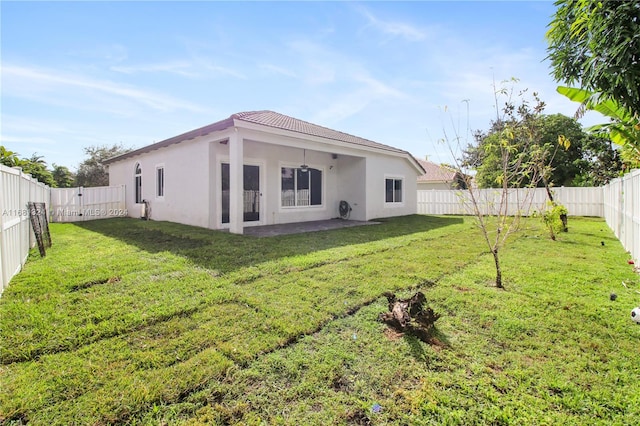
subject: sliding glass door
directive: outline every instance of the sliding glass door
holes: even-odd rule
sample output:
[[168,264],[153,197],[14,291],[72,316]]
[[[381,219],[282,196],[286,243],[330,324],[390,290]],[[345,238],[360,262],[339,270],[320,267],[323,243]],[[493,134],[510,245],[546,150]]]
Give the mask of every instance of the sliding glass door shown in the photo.
[[[260,185],[260,166],[254,165],[243,165],[243,172],[244,188],[243,193],[243,212],[244,222],[256,222],[260,221],[260,202],[261,198]],[[229,163],[222,163],[221,174],[222,206],[221,204],[222,220],[223,224],[229,223],[230,201],[230,168]]]

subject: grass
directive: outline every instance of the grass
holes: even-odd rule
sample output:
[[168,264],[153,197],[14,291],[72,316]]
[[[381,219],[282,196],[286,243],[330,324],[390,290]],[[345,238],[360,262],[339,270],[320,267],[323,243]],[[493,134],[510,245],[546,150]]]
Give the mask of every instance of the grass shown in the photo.
[[[637,362],[640,328],[629,320],[629,311],[640,303],[640,280],[625,261],[629,258],[601,219],[571,219],[569,232],[553,243],[533,221],[503,250],[505,292],[492,287],[493,265],[470,218],[412,216],[387,220],[380,225],[262,239],[239,236],[173,224],[122,219],[52,225],[54,248],[42,259],[34,254],[0,299],[0,424],[77,424],[633,424],[640,415],[640,367]],[[386,307],[385,290],[407,295],[418,289],[424,291],[430,304],[441,316],[430,346],[410,336],[391,334],[376,318]],[[618,300],[609,301],[609,292],[617,292]]]

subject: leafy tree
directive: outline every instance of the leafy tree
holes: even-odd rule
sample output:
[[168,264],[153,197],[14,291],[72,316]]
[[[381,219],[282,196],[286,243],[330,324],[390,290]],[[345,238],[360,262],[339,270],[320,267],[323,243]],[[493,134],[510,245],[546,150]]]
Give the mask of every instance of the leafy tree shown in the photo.
[[607,137],[594,135],[590,135],[583,140],[582,151],[582,158],[577,161],[581,173],[575,177],[572,186],[601,186],[606,184],[611,180],[620,176],[624,167],[624,165],[619,151],[613,147],[611,140]]
[[89,157],[80,164],[76,177],[76,184],[79,186],[89,187],[102,186],[108,186],[109,182],[107,167],[103,165],[103,161],[109,158],[131,151],[129,148],[124,148],[121,144],[116,144],[112,146],[92,146],[84,148],[85,154]]
[[556,81],[577,86],[595,93],[599,93],[606,99],[612,99],[637,116],[640,111],[640,17],[640,3],[636,0],[560,0],[555,3],[558,7],[547,34],[549,56]]
[[579,102],[581,106],[575,116],[581,116],[585,110],[594,110],[610,118],[612,122],[592,126],[587,130],[596,134],[607,134],[612,141],[621,147],[621,157],[623,161],[628,168],[635,168],[640,167],[640,118],[614,99],[603,99],[598,94],[582,89],[559,86],[557,91],[573,101]]
[[0,145],[0,164],[10,167],[18,166],[21,161],[18,156],[18,154],[12,151],[7,150],[5,147]]
[[549,164],[551,169],[549,177],[548,184],[554,186],[571,186],[576,177],[582,173],[581,165],[583,164],[579,161],[583,158],[583,145],[588,136],[583,130],[581,125],[574,119],[561,114],[554,114],[540,116],[540,128],[538,145],[547,147],[553,154]]
[[463,161],[477,170],[476,183],[483,188],[501,187],[502,165],[503,157],[499,140],[507,128],[514,134],[510,148],[514,153],[512,157],[537,166],[537,175],[522,179],[518,176],[514,176],[515,181],[509,182],[509,186],[530,186],[533,178],[540,177],[537,186],[565,186],[572,185],[576,177],[582,174],[585,164],[581,162],[583,155],[582,145],[587,138],[578,121],[560,114],[542,115],[540,110],[538,114],[527,117],[525,122],[523,117],[511,116],[502,121],[493,123],[489,133],[475,132],[475,145],[469,145],[463,153]]
[[12,151],[7,150],[4,146],[0,146],[0,164],[11,167],[21,167],[23,172],[31,175],[39,181],[54,188],[55,186],[55,182],[50,172],[47,168],[47,165],[42,156],[40,156],[35,153],[28,159],[23,159],[19,158],[18,154]]
[[69,188],[73,186],[75,181],[75,176],[67,167],[54,164],[53,165],[52,176],[58,188]]
[[21,160],[19,166],[23,168],[23,172],[30,174],[36,179],[41,182],[51,187],[55,187],[56,183],[52,176],[51,171],[47,169],[47,164],[44,160],[42,156],[37,155],[35,152],[30,158]]
[[590,109],[598,111],[612,119],[611,123],[595,126],[591,130],[597,132],[608,132],[611,140],[622,147],[621,157],[627,168],[640,167],[640,83],[640,3],[636,0],[605,0],[601,1],[581,0],[561,0],[556,2],[558,8],[547,32],[548,50],[556,81],[579,86],[579,88],[559,87],[558,91],[573,100],[582,103],[581,110]]
[[66,167],[53,164],[53,170],[49,170],[43,156],[38,155],[35,153],[29,158],[25,159],[21,159],[17,153],[7,150],[4,146],[0,146],[0,164],[12,167],[18,166],[22,168],[23,172],[30,174],[39,181],[46,184],[51,187],[56,187],[65,188],[72,187],[75,181],[75,177],[71,171]]

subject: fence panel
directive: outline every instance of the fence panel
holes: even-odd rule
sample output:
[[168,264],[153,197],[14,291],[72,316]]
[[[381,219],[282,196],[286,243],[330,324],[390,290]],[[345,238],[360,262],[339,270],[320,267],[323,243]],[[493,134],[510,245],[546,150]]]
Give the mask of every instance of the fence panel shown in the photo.
[[29,222],[28,202],[44,202],[48,207],[50,203],[50,188],[34,179],[29,175],[24,173],[18,168],[12,168],[0,165],[0,295],[8,285],[12,277],[20,271],[26,261],[30,249],[35,243],[35,238]]
[[51,191],[51,195],[50,218],[51,222],[73,222],[82,219],[80,215],[82,211],[80,192],[80,188],[53,188]]
[[51,188],[51,205],[50,214],[52,222],[74,222],[99,219],[122,216],[127,216],[125,201],[125,185],[106,187]]
[[[602,187],[563,187],[553,188],[554,199],[567,208],[570,216],[584,216],[603,217],[625,249],[629,251],[636,264],[640,264],[640,170],[635,170],[623,177],[614,180]],[[469,192],[458,190],[419,190],[417,196],[417,210],[419,214],[445,214],[461,215],[474,214]],[[509,190],[507,194],[508,214],[515,214],[519,205],[521,215],[529,215],[536,211],[544,211],[547,207],[547,195],[544,188]],[[484,214],[495,214],[501,202],[502,190],[496,189],[483,189],[474,191],[480,211]]]
[[[544,188],[509,189],[505,195],[501,189],[482,189],[474,191],[480,213],[487,215],[497,214],[502,202],[502,197],[506,196],[504,208],[509,216],[517,213],[527,216],[547,209],[547,194]],[[470,191],[462,190],[419,190],[417,198],[417,210],[419,214],[448,214],[461,215],[474,214]],[[602,188],[559,187],[552,190],[556,201],[566,206],[571,216],[593,216],[602,217],[604,213],[603,203],[604,197]]]
[[629,251],[636,264],[640,263],[640,170],[635,170],[621,178],[615,179],[603,187],[603,207],[605,220],[625,249]]
[[602,187],[560,187],[552,189],[558,201],[568,209],[570,215],[575,216],[583,216],[604,217],[604,192]]

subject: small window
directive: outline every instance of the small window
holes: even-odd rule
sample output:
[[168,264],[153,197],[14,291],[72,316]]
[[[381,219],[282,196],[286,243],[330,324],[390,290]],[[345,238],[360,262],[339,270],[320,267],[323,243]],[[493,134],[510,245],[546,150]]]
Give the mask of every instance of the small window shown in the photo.
[[156,196],[159,197],[164,197],[164,167],[162,166],[156,168]]
[[317,169],[310,168],[306,169],[287,167],[281,167],[281,207],[295,207],[318,206],[322,205],[322,171]]
[[135,194],[135,203],[142,203],[142,173],[141,168],[139,163],[136,163],[135,168],[134,182]]
[[385,181],[385,202],[390,203],[401,203],[403,200],[403,195],[402,186],[403,180],[396,178],[386,178]]

